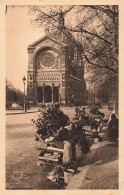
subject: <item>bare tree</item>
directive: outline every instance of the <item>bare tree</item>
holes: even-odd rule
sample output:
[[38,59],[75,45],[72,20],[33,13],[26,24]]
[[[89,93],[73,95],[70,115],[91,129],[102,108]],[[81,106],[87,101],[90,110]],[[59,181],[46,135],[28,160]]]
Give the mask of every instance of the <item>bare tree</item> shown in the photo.
[[6,80],[6,108],[9,108],[13,102],[20,103],[18,104],[23,105],[24,97],[24,96],[23,92],[18,89],[15,88],[10,81]]
[[[58,28],[58,21],[59,15],[62,14],[65,18],[65,25],[64,29],[59,29],[69,36],[67,31],[72,32],[75,37],[78,35],[83,47],[78,48],[83,51],[83,58],[87,67],[90,70],[98,68],[101,72],[101,69],[105,69],[113,74],[118,75],[118,6],[115,5],[111,6],[105,5],[107,6],[77,6],[71,5],[73,6],[44,6],[46,7],[36,6],[30,7],[30,13],[35,15],[33,22],[39,26],[49,27],[51,31]],[[73,41],[71,37],[69,37],[72,41]],[[73,22],[72,19],[72,14],[73,16]]]

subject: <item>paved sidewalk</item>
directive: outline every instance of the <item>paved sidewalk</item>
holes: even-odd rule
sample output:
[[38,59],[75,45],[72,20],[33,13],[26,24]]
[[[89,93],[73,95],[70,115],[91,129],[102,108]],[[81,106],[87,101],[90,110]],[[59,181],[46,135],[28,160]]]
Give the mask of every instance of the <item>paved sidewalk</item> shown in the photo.
[[26,112],[23,111],[25,110],[6,110],[6,115],[20,114],[24,114],[31,113],[39,112],[39,108],[37,107],[33,107],[31,108],[26,110]]
[[93,144],[91,148],[91,153],[88,153],[78,168],[76,174],[74,175],[73,176],[68,185],[66,189],[70,190],[71,189],[118,189],[119,185],[118,178],[118,145],[119,144],[106,141],[105,141],[94,144]]

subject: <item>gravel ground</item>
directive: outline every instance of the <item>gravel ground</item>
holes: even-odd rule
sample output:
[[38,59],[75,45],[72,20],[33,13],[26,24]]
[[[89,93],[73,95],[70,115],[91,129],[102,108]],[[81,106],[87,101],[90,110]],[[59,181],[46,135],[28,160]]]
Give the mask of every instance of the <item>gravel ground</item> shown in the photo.
[[59,186],[48,180],[47,180],[45,176],[47,175],[52,168],[53,167],[46,167],[46,168],[43,166],[39,167],[37,166],[38,158],[38,153],[35,149],[34,135],[35,131],[32,127],[28,125],[24,126],[15,125],[15,128],[7,127],[7,131],[6,152],[6,189],[59,189]]

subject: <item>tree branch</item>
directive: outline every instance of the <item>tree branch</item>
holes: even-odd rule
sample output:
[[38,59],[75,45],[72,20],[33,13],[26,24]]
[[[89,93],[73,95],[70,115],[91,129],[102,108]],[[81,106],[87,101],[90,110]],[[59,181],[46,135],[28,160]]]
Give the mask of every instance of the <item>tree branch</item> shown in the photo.
[[104,9],[103,7],[99,6],[94,6],[84,5],[82,6],[88,7],[94,9],[96,9],[102,11],[108,15],[111,19],[113,19],[113,15],[116,15],[117,17],[118,13],[119,12],[115,12],[109,9]]
[[94,36],[100,39],[110,45],[112,44],[107,40],[103,38],[97,34],[93,33],[83,29],[79,30],[76,30],[67,28],[66,29],[72,32],[80,32],[89,34]]
[[[83,47],[80,47],[76,42],[76,41],[72,39],[65,30],[66,29],[66,30],[74,32],[81,32],[81,31],[89,34],[97,37],[100,39],[104,40],[106,43],[111,44],[111,43],[106,40],[105,39],[100,37],[100,36],[96,34],[94,35],[94,33],[86,31],[87,30],[80,30],[80,31],[78,30],[74,30],[66,28],[65,28],[64,30],[60,28],[61,27],[55,25],[55,24],[50,21],[48,22],[50,23],[55,27],[57,28],[67,36],[77,48],[79,48],[84,55],[85,58],[88,63],[96,67],[103,68],[101,69],[105,68],[115,73],[119,73],[118,72],[116,69],[112,68],[105,64],[106,65],[102,66],[98,64],[96,64],[90,61],[88,57],[84,51]],[[42,11],[36,8],[36,10],[43,14],[43,15],[49,17],[47,18],[51,18],[54,22],[58,22],[58,20]],[[91,5],[90,7],[92,7]]]

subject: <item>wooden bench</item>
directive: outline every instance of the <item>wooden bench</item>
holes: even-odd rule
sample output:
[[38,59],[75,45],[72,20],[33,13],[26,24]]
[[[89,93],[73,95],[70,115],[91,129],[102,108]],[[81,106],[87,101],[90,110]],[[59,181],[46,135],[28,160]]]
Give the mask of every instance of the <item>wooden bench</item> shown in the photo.
[[[55,155],[56,153],[61,154],[59,153],[64,153],[64,149],[61,149],[53,146],[54,144],[54,142],[50,142],[46,143],[45,142],[40,136],[37,132],[36,134],[36,138],[37,136],[39,140],[37,144],[38,150],[44,151],[44,155],[42,156],[41,157],[39,153],[38,159],[41,160],[49,162],[49,161],[58,162],[59,154],[57,158],[57,154],[55,158]],[[47,155],[47,154],[51,154],[52,155]]]

